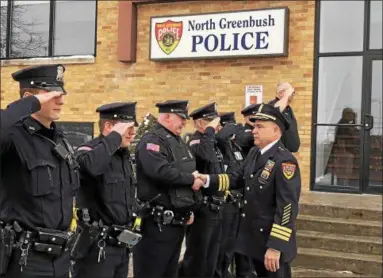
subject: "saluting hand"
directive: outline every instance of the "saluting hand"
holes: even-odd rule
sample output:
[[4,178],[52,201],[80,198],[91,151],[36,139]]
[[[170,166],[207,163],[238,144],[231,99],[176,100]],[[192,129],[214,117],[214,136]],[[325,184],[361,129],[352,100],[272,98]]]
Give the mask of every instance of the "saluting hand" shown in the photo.
[[34,95],[39,101],[41,105],[46,103],[52,99],[56,97],[58,97],[64,94],[63,92],[55,91],[50,91],[52,92],[43,93]]
[[116,123],[111,130],[111,131],[115,131],[121,135],[122,136],[126,133],[127,129],[128,129],[134,126],[134,122],[130,122],[124,123],[126,122],[119,122],[121,123]]
[[209,123],[207,126],[208,127],[214,127],[212,128],[217,129],[219,127],[220,123],[220,117],[217,117],[210,122]]

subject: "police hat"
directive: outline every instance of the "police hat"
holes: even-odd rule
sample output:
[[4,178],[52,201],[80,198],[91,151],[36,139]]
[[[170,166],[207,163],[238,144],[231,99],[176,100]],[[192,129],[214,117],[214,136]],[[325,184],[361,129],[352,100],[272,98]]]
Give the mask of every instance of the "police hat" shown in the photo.
[[189,116],[193,118],[193,120],[201,119],[202,118],[208,120],[212,120],[217,117],[218,117],[217,108],[217,106],[215,102],[202,107],[197,109],[192,112]]
[[260,104],[256,114],[249,119],[252,123],[258,120],[263,121],[272,121],[276,123],[281,129],[283,131],[287,130],[289,128],[290,124],[288,120],[285,117],[280,111],[279,108],[275,108],[273,105],[269,104]]
[[236,123],[235,116],[235,112],[228,112],[224,113],[220,113],[219,115],[220,119],[220,123],[223,127],[226,124],[231,123],[235,124]]
[[100,119],[115,120],[123,122],[134,122],[137,127],[139,125],[138,124],[136,120],[136,102],[117,102],[113,103],[107,104],[101,106],[96,109],[96,112],[98,112],[100,116]]
[[251,104],[244,108],[241,112],[242,115],[246,117],[246,116],[250,116],[255,114],[257,111],[260,105],[261,104]]
[[37,66],[25,68],[13,73],[12,76],[14,80],[19,82],[20,89],[27,88],[35,88],[44,90],[49,91],[60,91],[65,94],[67,93],[64,88],[64,77],[65,67],[59,63],[55,65],[47,65]]
[[189,119],[188,114],[189,101],[187,100],[169,100],[161,103],[156,103],[156,107],[160,108],[159,109],[159,113],[174,113],[185,119]]

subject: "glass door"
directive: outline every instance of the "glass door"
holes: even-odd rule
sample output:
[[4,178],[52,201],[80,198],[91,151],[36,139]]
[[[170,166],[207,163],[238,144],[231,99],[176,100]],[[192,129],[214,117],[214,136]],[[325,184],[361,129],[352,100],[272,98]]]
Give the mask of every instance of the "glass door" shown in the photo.
[[380,55],[368,56],[366,60],[365,83],[365,107],[366,115],[369,115],[369,119],[364,123],[365,125],[363,152],[363,167],[361,175],[363,180],[362,191],[366,193],[378,194],[382,194],[383,190],[383,175],[382,168],[383,162],[382,158],[383,146],[383,137],[382,104],[382,78],[383,74],[382,69],[382,56]]

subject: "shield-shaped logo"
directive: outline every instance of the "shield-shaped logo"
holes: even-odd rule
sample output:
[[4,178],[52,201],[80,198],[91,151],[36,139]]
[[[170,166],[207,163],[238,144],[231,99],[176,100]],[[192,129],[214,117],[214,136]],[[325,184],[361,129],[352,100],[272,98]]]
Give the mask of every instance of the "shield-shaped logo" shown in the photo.
[[158,23],[156,23],[155,27],[155,31],[156,39],[160,48],[162,49],[162,51],[168,55],[172,53],[175,50],[179,43],[181,39],[183,31],[183,23],[182,21],[178,22],[167,20],[166,22]]

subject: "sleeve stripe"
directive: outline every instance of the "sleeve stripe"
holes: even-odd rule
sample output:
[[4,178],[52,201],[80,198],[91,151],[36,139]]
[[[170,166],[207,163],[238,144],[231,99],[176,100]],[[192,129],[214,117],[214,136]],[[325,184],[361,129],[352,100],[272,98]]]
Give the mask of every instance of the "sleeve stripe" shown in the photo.
[[226,174],[224,174],[224,178],[226,181],[226,190],[229,190],[230,184],[229,176]]
[[288,242],[289,240],[289,238],[282,235],[277,234],[273,232],[272,233],[271,231],[270,236],[276,237],[274,238],[278,238],[280,239]]
[[286,219],[289,219],[290,217],[290,215],[285,215],[282,217],[282,221]]
[[219,185],[218,191],[223,191],[222,189],[223,183],[222,185],[223,181],[222,183],[223,180],[221,175],[218,175],[219,181],[218,183]]
[[282,221],[282,223],[280,224],[285,225],[289,223],[289,220],[285,220],[287,221]]
[[285,209],[290,208],[291,207],[291,203],[290,203],[283,208]]
[[273,228],[271,231],[271,232],[285,236],[288,238],[290,238],[290,235],[292,235],[286,232],[281,231],[277,229]]
[[281,226],[277,224],[273,224],[273,229],[275,229],[287,232],[287,233],[291,234],[292,230],[286,227]]
[[284,214],[287,213],[291,212],[291,208],[289,208],[283,211]]

